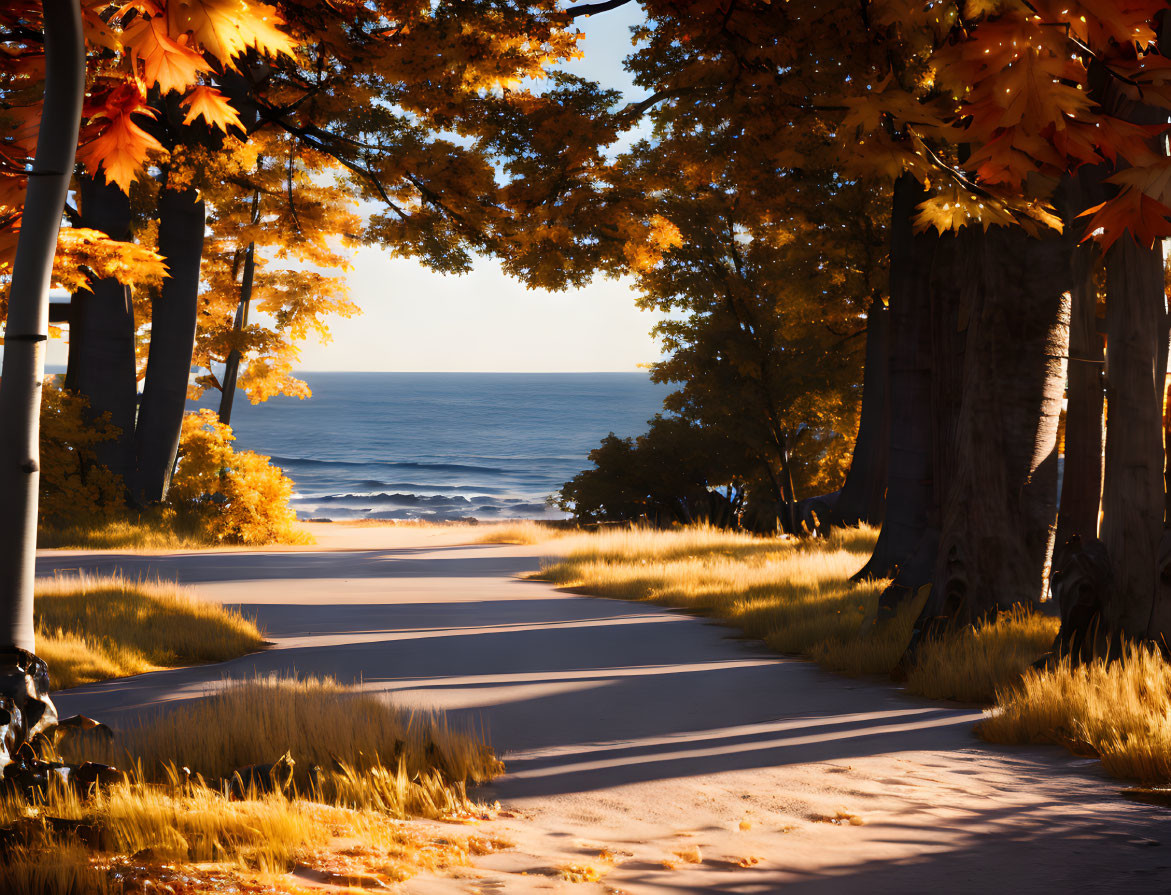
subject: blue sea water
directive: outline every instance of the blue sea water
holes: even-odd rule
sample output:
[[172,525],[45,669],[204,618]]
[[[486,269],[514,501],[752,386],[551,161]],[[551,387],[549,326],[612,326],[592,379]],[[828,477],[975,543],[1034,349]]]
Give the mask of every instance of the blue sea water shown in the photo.
[[[295,482],[294,506],[301,518],[451,519],[554,518],[564,515],[546,505],[546,498],[588,464],[586,456],[610,430],[622,436],[642,433],[670,389],[651,382],[646,373],[371,373],[329,372],[302,375],[314,393],[310,399],[276,398],[255,406],[238,394],[231,419],[239,447],[269,455]],[[218,393],[200,402],[205,407],[218,405]]]

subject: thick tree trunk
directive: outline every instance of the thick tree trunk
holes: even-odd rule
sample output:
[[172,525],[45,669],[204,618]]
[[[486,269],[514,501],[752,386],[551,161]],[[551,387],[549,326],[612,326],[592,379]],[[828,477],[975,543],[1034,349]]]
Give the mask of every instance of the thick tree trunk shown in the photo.
[[[232,348],[226,360],[222,385],[221,400],[218,415],[221,423],[229,426],[235,396],[239,367],[242,357],[239,348]],[[234,322],[234,333],[239,334],[247,323],[249,306],[252,294],[255,268],[255,243],[249,243],[244,259],[240,298]]]
[[890,338],[889,367],[890,408],[889,451],[885,514],[881,531],[872,556],[855,578],[887,578],[913,553],[926,528],[932,500],[931,411],[931,372],[932,368],[928,268],[932,236],[914,234],[911,222],[914,210],[925,195],[918,182],[906,174],[896,182],[892,204],[890,266]]
[[890,312],[880,299],[874,299],[868,311],[863,390],[859,429],[850,468],[831,517],[835,525],[882,524],[884,513],[890,443],[889,367]]
[[1102,616],[1109,635],[1139,637],[1171,631],[1171,615],[1161,600],[1156,611],[1157,563],[1164,522],[1162,405],[1164,390],[1167,330],[1162,247],[1158,242],[1152,250],[1138,246],[1128,233],[1112,245],[1106,255],[1107,315],[1106,391],[1107,405],[1105,469],[1100,536],[1112,563],[1113,585],[1107,592]]
[[962,250],[954,269],[970,300],[966,309],[967,327],[962,396],[958,410],[955,445],[931,593],[917,626],[918,632],[930,631],[939,623],[973,623],[1015,605],[1037,603],[1044,591],[1044,576],[1056,515],[1057,429],[1065,381],[1070,287],[1069,240],[1057,235],[1031,239],[1017,229],[994,227],[986,233],[968,227],[957,237]]
[[[109,412],[111,423],[120,429],[120,436],[95,446],[97,461],[130,482],[134,466],[134,435],[137,395],[134,314],[129,288],[112,279],[92,283],[92,292],[80,291],[72,295],[66,387],[88,397],[91,418]],[[109,185],[101,174],[80,180],[81,225],[98,230],[117,240],[128,241],[130,237],[130,199],[115,185]]]
[[73,169],[84,93],[85,57],[80,8],[75,0],[44,0],[45,98],[34,161],[31,169],[12,274],[0,386],[0,626],[0,650],[34,650],[33,591],[39,480],[39,417],[48,325],[48,294],[56,242]]
[[166,497],[177,452],[185,405],[197,324],[199,275],[204,236],[205,216],[204,204],[192,189],[177,191],[163,188],[159,198],[159,251],[166,259],[170,273],[152,304],[151,338],[144,388],[136,432],[136,476],[133,494],[136,500],[146,503],[162,501]]
[[[1104,394],[1103,390],[1104,346],[1097,319],[1097,289],[1095,273],[1101,256],[1095,244],[1085,243],[1073,248],[1068,380],[1064,462],[1056,542],[1058,551],[1075,535],[1084,541],[1097,538],[1102,489],[1104,434],[1103,425]],[[1083,169],[1067,190],[1066,226],[1076,235],[1078,226],[1076,219],[1079,213],[1103,200],[1100,169]]]

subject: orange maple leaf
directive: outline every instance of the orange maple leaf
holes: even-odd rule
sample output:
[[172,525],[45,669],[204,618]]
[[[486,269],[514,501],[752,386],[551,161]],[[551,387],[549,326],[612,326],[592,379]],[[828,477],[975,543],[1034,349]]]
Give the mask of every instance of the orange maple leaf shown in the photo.
[[143,64],[144,81],[149,85],[157,84],[161,92],[165,94],[173,90],[181,92],[196,82],[197,73],[211,70],[201,55],[186,45],[186,34],[174,39],[167,33],[164,19],[157,17],[149,19],[140,19],[124,32],[124,40],[129,47],[133,71],[137,72],[139,59]]
[[1104,252],[1128,230],[1139,245],[1150,247],[1159,239],[1171,236],[1171,208],[1152,198],[1136,187],[1127,186],[1115,198],[1088,209],[1079,216],[1093,215],[1081,242],[1096,238]]
[[132,110],[126,110],[113,116],[97,138],[78,151],[79,156],[91,171],[104,170],[106,182],[117,184],[123,191],[127,191],[144,164],[151,150],[163,150],[162,145],[133,121],[132,114],[150,114],[149,108],[143,107]]
[[208,125],[226,132],[230,126],[246,131],[237,113],[225,96],[213,87],[202,85],[193,89],[181,103],[188,111],[183,124],[190,124],[201,115]]

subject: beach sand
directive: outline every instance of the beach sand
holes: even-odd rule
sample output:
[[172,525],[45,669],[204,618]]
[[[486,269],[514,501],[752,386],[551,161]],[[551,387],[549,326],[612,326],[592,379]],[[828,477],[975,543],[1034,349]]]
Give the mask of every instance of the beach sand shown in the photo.
[[240,606],[255,617],[275,646],[268,651],[221,664],[163,671],[76,688],[56,695],[62,714],[82,712],[117,726],[176,700],[193,698],[220,679],[272,672],[331,675],[410,706],[445,709],[452,721],[484,729],[506,762],[508,774],[475,796],[504,805],[503,815],[482,827],[516,843],[515,848],[479,858],[456,878],[418,877],[405,885],[412,893],[579,892],[676,893],[1171,892],[1171,812],[1123,799],[1120,784],[1099,774],[1095,763],[1054,748],[998,748],[982,743],[970,732],[980,710],[911,697],[890,683],[833,676],[807,662],[779,657],[715,624],[650,605],[569,595],[515,576],[538,566],[544,547],[471,544],[476,527],[314,525],[315,547],[161,554],[43,550],[38,556],[38,575],[81,570],[180,579],[204,599]]

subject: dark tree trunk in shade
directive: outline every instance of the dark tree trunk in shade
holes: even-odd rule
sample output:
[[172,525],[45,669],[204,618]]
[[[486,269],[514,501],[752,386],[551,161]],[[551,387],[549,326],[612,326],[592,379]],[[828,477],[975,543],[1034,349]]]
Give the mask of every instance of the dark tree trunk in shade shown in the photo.
[[966,321],[966,351],[950,468],[931,592],[917,626],[917,635],[944,623],[973,623],[1014,605],[1038,603],[1044,591],[1044,575],[1056,518],[1057,429],[1065,383],[1070,285],[1069,240],[1059,234],[1032,239],[1016,228],[992,227],[986,234],[970,227],[950,239],[956,252],[951,268],[962,293],[960,322]]
[[879,524],[883,521],[890,442],[889,365],[890,312],[880,299],[875,299],[868,310],[864,376],[859,429],[849,471],[832,514],[833,523],[838,525]]
[[930,308],[927,276],[934,236],[914,234],[911,223],[914,210],[925,195],[918,182],[905,174],[896,182],[892,204],[890,261],[889,352],[889,386],[890,414],[886,506],[882,529],[871,558],[855,577],[887,577],[913,553],[926,528],[932,497],[931,414],[931,349]]
[[[91,417],[110,414],[110,422],[120,430],[120,436],[95,446],[97,461],[130,482],[134,466],[134,434],[137,398],[134,315],[129,288],[111,278],[92,283],[92,292],[80,291],[72,295],[66,387],[87,397]],[[127,241],[130,237],[130,206],[128,197],[116,186],[105,183],[104,176],[82,178],[80,185],[81,225],[103,232],[113,239]]]
[[[239,368],[242,356],[238,348],[232,348],[226,360],[218,416],[221,423],[229,426],[233,407]],[[247,323],[249,306],[252,294],[255,269],[255,243],[249,243],[245,253],[240,298],[234,322],[234,332],[239,335]]]
[[1100,535],[1111,561],[1113,586],[1107,591],[1103,614],[1106,631],[1113,636],[1141,637],[1171,632],[1171,612],[1165,599],[1156,600],[1158,569],[1158,562],[1164,522],[1164,456],[1162,413],[1165,374],[1167,325],[1165,305],[1162,245],[1149,250],[1139,246],[1128,233],[1112,245],[1106,253],[1107,324],[1106,385],[1107,404],[1105,466]]
[[[3,690],[25,677],[8,674],[14,650],[34,651],[33,594],[40,472],[39,423],[49,311],[48,295],[54,255],[74,162],[84,96],[85,50],[80,7],[76,0],[47,0],[43,3],[45,80],[43,109],[11,276],[3,361],[0,373],[0,665],[4,665]],[[9,761],[8,744],[4,744],[4,760]]]
[[186,398],[197,324],[199,275],[204,236],[205,208],[194,190],[171,190],[163,188],[158,202],[159,222],[158,248],[168,264],[169,274],[152,305],[151,337],[144,388],[136,431],[137,472],[133,492],[134,498],[143,503],[159,502],[166,497],[177,452]]
[[[1104,402],[1103,379],[1105,352],[1097,317],[1097,272],[1101,259],[1097,245],[1083,242],[1073,249],[1072,268],[1070,328],[1064,463],[1055,546],[1058,551],[1075,535],[1085,542],[1097,538],[1102,491],[1104,436],[1103,419]],[[1085,224],[1076,217],[1105,198],[1102,179],[1107,172],[1100,168],[1086,167],[1067,183],[1064,195],[1066,225],[1075,236]]]

